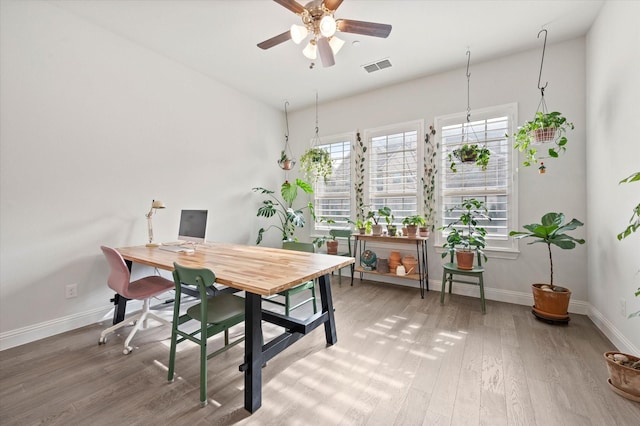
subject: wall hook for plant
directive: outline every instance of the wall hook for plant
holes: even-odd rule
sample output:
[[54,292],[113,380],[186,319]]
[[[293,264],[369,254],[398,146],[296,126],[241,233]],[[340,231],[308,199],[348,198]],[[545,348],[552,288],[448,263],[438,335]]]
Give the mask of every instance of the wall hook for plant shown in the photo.
[[545,33],[544,37],[544,41],[542,54],[540,67],[538,83],[538,88],[541,92],[542,97],[544,97],[544,91],[548,84],[548,82],[545,82],[545,85],[541,87],[540,82],[541,84],[541,77],[544,59],[546,47],[547,35],[547,31],[546,29],[542,29],[538,34],[537,38],[539,38],[541,33],[543,32]]
[[283,170],[287,171],[292,169],[295,165],[295,160],[293,159],[291,150],[288,142],[289,136],[288,114],[287,107],[290,103],[286,100],[284,105],[285,113],[286,128],[285,139],[285,146],[281,153],[280,159],[278,160],[278,164]]

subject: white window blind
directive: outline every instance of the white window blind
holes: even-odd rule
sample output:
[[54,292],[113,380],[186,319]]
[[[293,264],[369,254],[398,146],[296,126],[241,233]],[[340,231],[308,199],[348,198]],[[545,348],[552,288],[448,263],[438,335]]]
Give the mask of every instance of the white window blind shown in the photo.
[[369,178],[368,192],[369,210],[376,210],[385,206],[389,207],[395,217],[394,223],[399,224],[404,217],[417,214],[418,198],[418,175],[419,165],[418,140],[422,140],[422,122],[413,122],[384,129],[369,132],[367,136],[369,148],[369,158],[367,170]]
[[[487,108],[473,113],[469,123],[465,112],[435,119],[436,126],[441,142],[439,194],[438,200],[439,226],[445,226],[456,219],[459,212],[448,210],[460,204],[463,199],[475,198],[484,202],[488,210],[488,215],[491,219],[479,223],[487,230],[487,249],[504,250],[515,250],[515,243],[508,236],[509,231],[517,228],[517,201],[514,182],[514,154],[509,140],[504,134],[513,134],[513,128],[516,121],[516,104]],[[457,172],[452,171],[449,156],[455,149],[459,149],[464,144],[477,144],[481,147],[486,146],[490,151],[490,159],[485,172],[474,163],[462,163],[455,158]],[[436,245],[441,246],[445,238],[441,231],[436,234]]]
[[316,217],[333,220],[335,224],[327,224],[326,221],[316,222],[315,229],[325,231],[331,229],[349,229],[349,223],[351,208],[351,154],[352,136],[347,136],[328,138],[338,141],[318,145],[318,148],[324,149],[330,153],[333,171],[326,181],[319,179],[314,188],[314,201]]

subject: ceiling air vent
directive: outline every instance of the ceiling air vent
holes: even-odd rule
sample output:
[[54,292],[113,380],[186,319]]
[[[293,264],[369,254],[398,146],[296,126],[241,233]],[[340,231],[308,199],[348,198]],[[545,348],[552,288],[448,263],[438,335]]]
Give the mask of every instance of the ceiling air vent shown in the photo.
[[382,69],[389,68],[392,66],[389,60],[385,59],[371,64],[365,65],[362,67],[369,73],[371,73]]

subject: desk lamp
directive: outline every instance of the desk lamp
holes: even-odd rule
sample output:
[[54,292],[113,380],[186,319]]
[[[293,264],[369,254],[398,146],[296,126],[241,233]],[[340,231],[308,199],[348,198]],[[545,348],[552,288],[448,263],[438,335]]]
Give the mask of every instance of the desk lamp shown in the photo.
[[153,242],[153,237],[152,218],[154,211],[158,209],[163,209],[166,207],[162,201],[156,200],[152,200],[152,204],[149,212],[145,215],[147,219],[148,230],[148,234],[149,242],[145,245],[148,247],[157,247],[160,245]]

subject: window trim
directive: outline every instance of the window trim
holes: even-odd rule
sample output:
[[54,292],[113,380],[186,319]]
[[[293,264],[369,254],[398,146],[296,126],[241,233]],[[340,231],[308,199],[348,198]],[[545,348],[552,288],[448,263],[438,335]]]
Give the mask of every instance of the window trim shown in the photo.
[[[518,154],[511,148],[509,152],[509,173],[511,177],[507,184],[508,207],[507,212],[507,221],[509,229],[519,229],[518,220],[518,191],[517,166],[519,158]],[[512,135],[516,130],[518,115],[518,103],[509,103],[487,107],[473,111],[472,121],[483,120],[494,118],[501,115],[509,116],[509,128],[507,134]],[[503,239],[493,239],[487,238],[487,245],[484,250],[488,257],[510,259],[516,259],[519,253],[518,241],[510,237]],[[467,111],[434,117],[434,124],[438,149],[436,160],[439,167],[443,164],[443,154],[442,127],[466,122]],[[436,209],[438,213],[436,219],[436,229],[434,237],[434,247],[437,253],[442,253],[446,250],[441,247],[445,241],[442,235],[442,231],[437,230],[441,223],[443,201],[442,182],[445,173],[441,172],[436,180]],[[511,147],[510,137],[506,143]]]

